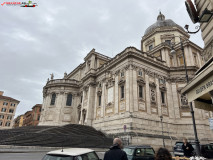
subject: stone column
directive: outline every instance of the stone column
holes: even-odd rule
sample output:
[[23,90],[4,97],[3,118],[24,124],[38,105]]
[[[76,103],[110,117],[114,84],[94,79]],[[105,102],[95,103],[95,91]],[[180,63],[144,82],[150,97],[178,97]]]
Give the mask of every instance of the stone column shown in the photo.
[[101,113],[101,117],[105,117],[105,113],[106,101],[106,84],[107,83],[103,82],[102,89],[102,100]]
[[134,101],[133,97],[134,99],[133,94],[133,84],[138,82],[134,81],[133,80],[133,71],[132,66],[129,71],[129,75],[130,79],[129,83],[130,87],[129,89],[130,97],[130,104],[129,102],[130,106],[130,112],[133,112],[134,108]]
[[175,116],[174,107],[172,99],[173,99],[172,92],[172,87],[170,83],[166,82],[167,93],[166,91],[167,95],[167,100],[168,108],[169,116],[170,118],[174,118]]
[[125,96],[126,100],[126,111],[130,111],[130,74],[129,70],[126,70],[125,79],[126,77],[125,91],[125,92],[126,98]]
[[147,113],[151,114],[150,101],[150,94],[149,81],[149,77],[146,73],[145,77],[146,87],[146,103],[147,109]]
[[[95,90],[95,94],[94,92],[95,99],[94,110],[94,114],[93,118],[96,119],[97,114],[96,116],[97,113],[97,109],[98,105],[97,99],[99,102],[99,98],[97,94],[98,88],[96,85]],[[100,101],[103,102],[102,100]],[[102,94],[101,97],[102,98]]]
[[133,90],[132,88],[133,96],[133,100],[132,100],[134,104],[133,103],[134,107],[134,112],[137,112],[139,108],[138,105],[138,90],[137,75],[137,71],[135,70],[132,71],[133,77],[132,79],[133,83],[132,81],[132,86]]
[[185,46],[184,49],[184,53],[186,61],[186,65],[188,66],[192,66],[195,65],[191,63],[195,62],[192,60],[194,59],[192,55],[192,51],[190,46]]
[[114,97],[115,95],[114,109],[114,114],[118,114],[119,110],[118,103],[119,105],[119,92],[118,79],[118,75],[115,75],[115,93]]
[[95,93],[95,89],[94,85],[91,84],[89,87],[88,95],[87,110],[86,114],[86,118],[85,122],[87,126],[88,125],[91,126],[92,124],[94,109],[94,105]]
[[161,95],[159,87],[159,81],[156,77],[155,79],[156,83],[156,97],[157,101],[156,99],[158,110],[158,114],[159,116],[162,115],[161,101]]
[[179,101],[178,102],[179,95],[178,97],[177,90],[176,83],[171,83],[172,90],[173,104],[174,108],[175,118],[180,118]]
[[65,106],[66,108],[66,101],[68,93],[60,92],[60,104],[61,108],[60,106],[59,119],[59,123],[62,124],[63,124],[63,117],[64,115],[63,110]]
[[60,93],[56,93],[56,99],[54,113],[55,113],[53,121],[55,125],[58,125],[60,121],[61,107],[61,105],[62,97]]

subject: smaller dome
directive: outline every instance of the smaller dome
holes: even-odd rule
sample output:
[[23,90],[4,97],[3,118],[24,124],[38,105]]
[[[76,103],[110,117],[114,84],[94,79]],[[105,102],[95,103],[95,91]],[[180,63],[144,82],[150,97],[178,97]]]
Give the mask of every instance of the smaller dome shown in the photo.
[[157,18],[157,22],[150,26],[145,30],[144,36],[154,31],[156,28],[166,27],[170,26],[168,27],[177,27],[183,30],[184,32],[184,29],[180,26],[175,23],[175,22],[170,19],[165,19],[165,16],[160,12]]

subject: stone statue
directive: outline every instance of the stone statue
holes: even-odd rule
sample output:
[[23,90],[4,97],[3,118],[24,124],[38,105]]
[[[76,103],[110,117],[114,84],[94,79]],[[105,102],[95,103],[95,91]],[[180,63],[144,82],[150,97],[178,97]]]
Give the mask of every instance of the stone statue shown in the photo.
[[49,78],[48,77],[47,82],[49,82]]
[[54,76],[53,72],[51,75],[50,73],[51,77],[51,80],[53,80]]
[[64,76],[65,79],[67,77],[67,73],[65,71]]

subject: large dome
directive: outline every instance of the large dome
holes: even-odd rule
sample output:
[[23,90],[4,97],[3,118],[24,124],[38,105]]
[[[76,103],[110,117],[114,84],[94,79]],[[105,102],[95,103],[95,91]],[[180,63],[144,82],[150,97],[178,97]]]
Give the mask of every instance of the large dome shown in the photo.
[[147,28],[144,34],[144,36],[152,32],[157,28],[168,27],[177,27],[184,31],[184,29],[180,26],[175,23],[175,22],[170,19],[166,19],[165,21],[165,16],[160,12],[157,18],[157,22]]

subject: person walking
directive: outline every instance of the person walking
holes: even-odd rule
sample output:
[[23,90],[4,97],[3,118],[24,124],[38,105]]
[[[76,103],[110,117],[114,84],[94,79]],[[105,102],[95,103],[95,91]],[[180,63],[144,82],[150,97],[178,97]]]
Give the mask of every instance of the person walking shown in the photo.
[[126,152],[125,152],[122,150],[123,148],[122,140],[119,138],[115,138],[113,141],[113,146],[111,146],[109,151],[106,152],[104,156],[104,160],[128,160]]
[[183,138],[183,143],[182,147],[184,154],[184,156],[188,158],[192,156],[192,153],[194,149],[190,143],[188,142],[186,138]]
[[172,156],[170,152],[165,148],[159,148],[155,156],[155,160],[172,160]]

